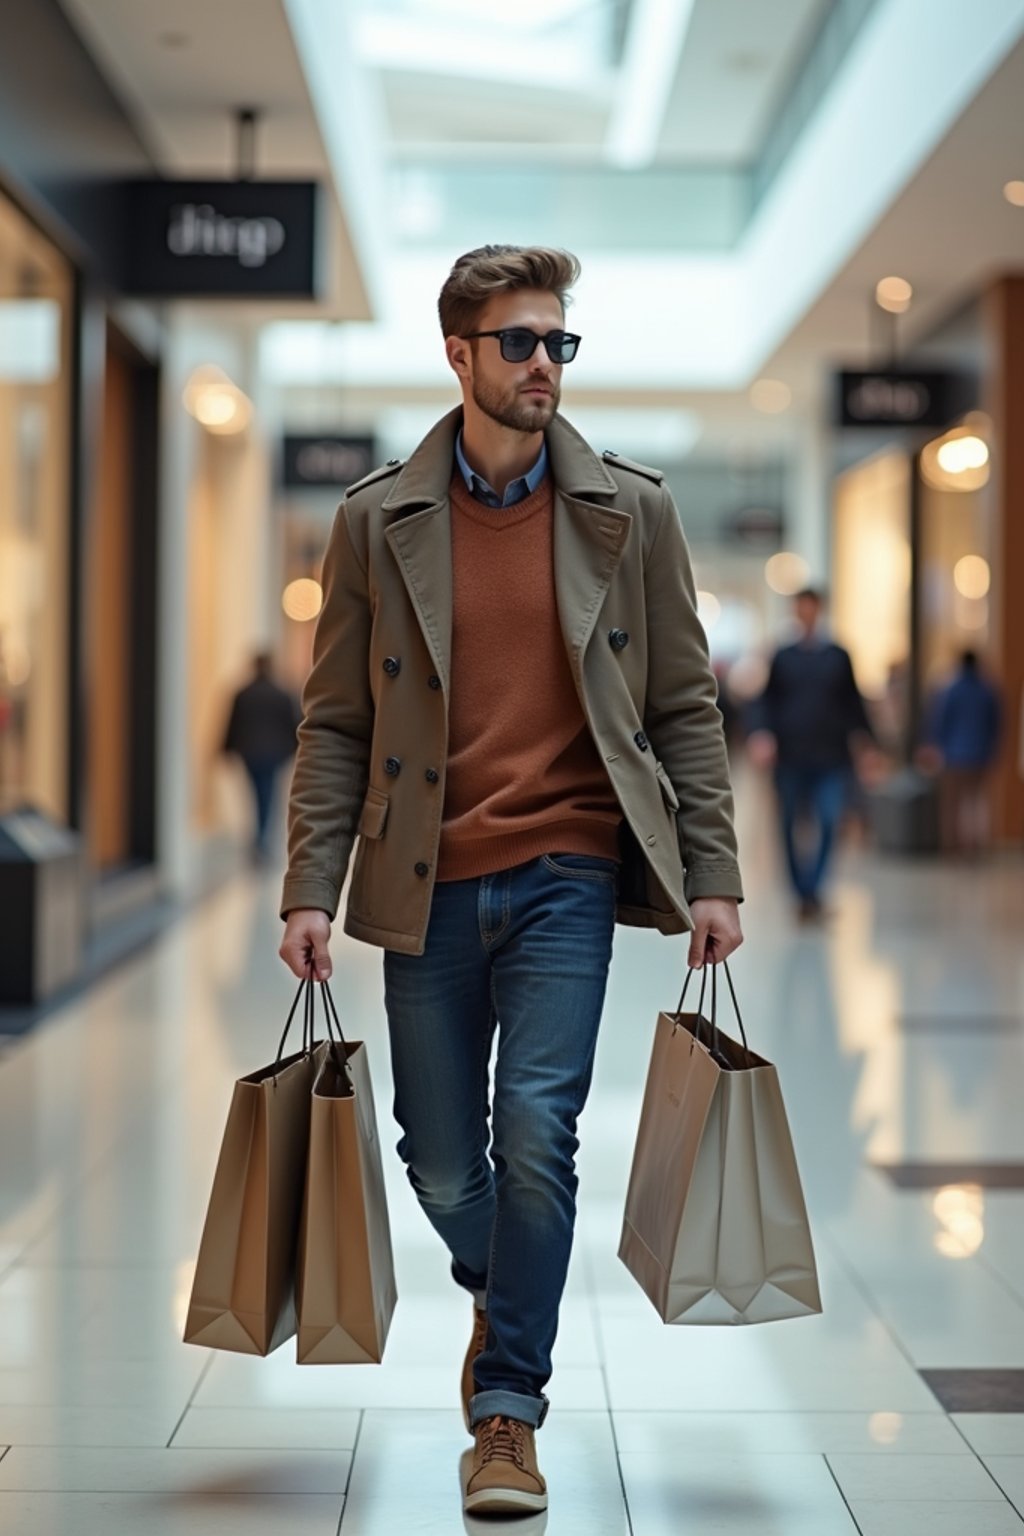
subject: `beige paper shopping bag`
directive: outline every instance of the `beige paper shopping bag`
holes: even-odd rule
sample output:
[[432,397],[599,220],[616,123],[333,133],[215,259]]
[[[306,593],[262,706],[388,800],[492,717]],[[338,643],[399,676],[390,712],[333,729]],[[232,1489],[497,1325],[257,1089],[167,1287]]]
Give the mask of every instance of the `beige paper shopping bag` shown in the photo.
[[[294,1274],[308,1144],[312,1085],[325,1047],[313,1043],[312,982],[300,987],[287,1021],[276,1061],[238,1080],[234,1088],[201,1240],[184,1335],[185,1342],[223,1350],[266,1356],[295,1333]],[[300,998],[306,998],[303,1050],[283,1058],[281,1053]]]
[[312,1094],[305,1196],[298,1252],[297,1304],[298,1320],[297,1358],[300,1364],[368,1363],[381,1361],[397,1297],[389,1219],[368,1058],[363,1041],[344,1041],[327,985],[322,989],[337,1035],[324,1050]]
[[659,1014],[636,1143],[618,1254],[666,1322],[692,1324],[751,1324],[818,1313],[821,1306],[811,1234],[777,1071],[769,1062],[717,1028],[717,988],[713,969],[711,1020],[680,1010]]

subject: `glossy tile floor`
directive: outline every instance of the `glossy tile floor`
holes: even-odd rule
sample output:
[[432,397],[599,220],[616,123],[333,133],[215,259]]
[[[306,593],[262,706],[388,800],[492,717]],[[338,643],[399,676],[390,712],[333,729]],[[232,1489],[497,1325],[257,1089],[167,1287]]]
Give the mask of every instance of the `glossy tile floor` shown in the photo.
[[[741,798],[741,827],[750,895],[735,976],[756,1047],[779,1063],[817,1240],[825,1308],[823,1317],[739,1330],[664,1328],[615,1257],[623,1197],[654,1016],[678,997],[684,943],[619,929],[595,1085],[582,1130],[580,1227],[539,1451],[552,1490],[549,1515],[514,1523],[523,1536],[834,1536],[1024,1536],[1024,1410],[946,1415],[919,1371],[1020,1371],[1024,1366],[1024,1188],[899,1188],[873,1164],[1024,1165],[1024,869],[1011,859],[980,869],[892,863],[852,848],[840,860],[827,927],[796,929],[778,883],[767,810],[754,791]],[[495,1528],[461,1517],[457,1470],[466,1445],[456,1398],[470,1315],[392,1154],[387,1167],[401,1298],[383,1367],[297,1368],[288,1345],[268,1360],[210,1354],[179,1343],[195,1250],[233,1078],[271,1057],[292,986],[277,959],[276,876],[234,883],[95,991],[0,1051],[0,1529],[5,1536],[263,1536],[402,1536]],[[351,1033],[368,1041],[383,1125],[391,1124],[379,952],[338,938],[336,993]]]

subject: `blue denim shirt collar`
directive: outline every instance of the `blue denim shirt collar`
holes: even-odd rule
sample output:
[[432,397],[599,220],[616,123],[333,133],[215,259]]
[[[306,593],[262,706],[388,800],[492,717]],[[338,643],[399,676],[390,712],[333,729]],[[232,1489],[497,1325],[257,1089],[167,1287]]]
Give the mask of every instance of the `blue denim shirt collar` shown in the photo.
[[470,467],[463,450],[463,436],[461,430],[456,438],[455,449],[456,461],[470,493],[483,504],[498,509],[512,506],[523,500],[537,490],[548,471],[548,453],[546,441],[542,446],[538,459],[529,472],[509,483],[505,490],[504,497],[499,497],[496,491]]

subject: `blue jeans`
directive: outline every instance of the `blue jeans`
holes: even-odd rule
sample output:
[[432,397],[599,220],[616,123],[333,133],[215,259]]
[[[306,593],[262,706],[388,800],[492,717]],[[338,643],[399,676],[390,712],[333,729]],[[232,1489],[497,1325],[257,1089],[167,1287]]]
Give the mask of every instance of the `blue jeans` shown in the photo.
[[[395,1089],[395,1116],[403,1132],[398,1149],[423,1210],[451,1252],[453,1277],[488,1311],[487,1345],[476,1361],[470,1424],[501,1413],[535,1426],[543,1422],[559,1308],[570,1256],[575,1219],[577,1119],[587,1099],[611,953],[617,870],[613,861],[587,856],[554,853],[496,874],[436,885],[423,956],[385,953],[384,975]],[[488,1151],[489,1062],[495,1027],[499,1038],[493,1093],[493,1133]]]
[[256,828],[253,847],[260,853],[267,853],[269,828],[274,808],[275,791],[279,767],[278,763],[269,763],[248,759],[245,764],[253,790],[256,815]]
[[[836,831],[845,807],[847,795],[847,771],[843,769],[821,769],[792,765],[779,765],[776,770],[776,781],[780,804],[784,845],[791,879],[798,898],[807,901],[817,901],[831,854]],[[811,848],[807,851],[800,848],[799,829],[802,820],[809,821],[814,828]]]

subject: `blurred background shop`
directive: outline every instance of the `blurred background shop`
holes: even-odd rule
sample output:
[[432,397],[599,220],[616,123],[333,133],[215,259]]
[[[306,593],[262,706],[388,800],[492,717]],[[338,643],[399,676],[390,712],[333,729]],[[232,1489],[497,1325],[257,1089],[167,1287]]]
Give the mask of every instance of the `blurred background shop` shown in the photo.
[[320,557],[340,494],[373,465],[405,454],[455,398],[435,322],[436,293],[455,254],[487,240],[565,244],[584,261],[573,313],[585,340],[565,384],[564,409],[593,443],[664,469],[694,553],[702,610],[735,744],[800,587],[829,588],[833,631],[850,653],[886,757],[873,796],[925,766],[927,704],[966,648],[978,653],[1005,704],[991,793],[991,837],[1005,851],[1024,837],[1021,743],[1024,606],[1014,599],[1024,552],[1024,2],[922,5],[911,0],[613,0],[516,8],[486,0],[224,0],[166,6],[123,0],[7,0],[0,53],[0,815],[0,866],[65,859],[53,897],[17,873],[52,957],[34,1000],[111,958],[243,864],[249,812],[238,764],[221,752],[229,702],[257,653],[270,652],[284,686],[301,687],[320,603]]

